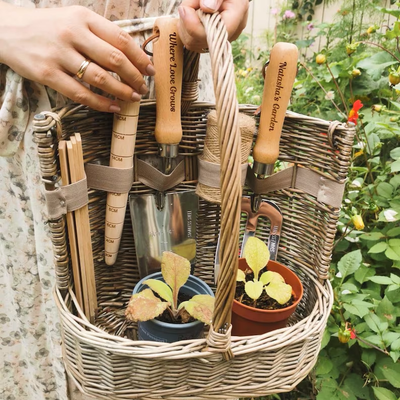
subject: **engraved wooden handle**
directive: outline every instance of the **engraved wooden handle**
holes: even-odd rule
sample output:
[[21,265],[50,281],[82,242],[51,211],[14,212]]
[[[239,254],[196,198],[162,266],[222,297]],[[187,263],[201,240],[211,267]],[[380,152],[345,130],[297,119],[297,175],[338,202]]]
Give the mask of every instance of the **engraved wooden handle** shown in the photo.
[[157,72],[154,77],[156,94],[156,109],[157,117],[155,129],[155,137],[158,144],[178,144],[181,140],[182,136],[181,117],[181,102],[183,59],[183,44],[178,33],[178,18],[160,18],[156,20],[154,27],[154,32],[159,33],[159,37],[153,43],[153,60],[154,66]]
[[[120,113],[115,113],[114,115],[110,161],[110,166],[117,168],[130,168],[133,164],[133,157],[135,145],[140,102],[127,102],[119,101],[121,109]],[[128,193],[107,193],[105,232],[105,261],[107,265],[113,265],[117,258],[123,227],[125,217]]]
[[254,160],[263,164],[274,164],[279,155],[279,145],[282,127],[297,71],[298,49],[294,44],[279,42],[274,45],[270,55],[270,61],[266,71],[258,135],[253,151]]

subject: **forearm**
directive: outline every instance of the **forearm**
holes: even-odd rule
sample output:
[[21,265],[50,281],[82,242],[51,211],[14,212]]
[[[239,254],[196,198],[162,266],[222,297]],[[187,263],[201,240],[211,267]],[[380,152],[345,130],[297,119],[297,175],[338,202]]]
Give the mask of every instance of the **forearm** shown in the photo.
[[19,17],[24,10],[20,8],[0,0],[0,63],[3,64],[9,65],[7,56],[10,52],[19,50],[12,47],[13,37],[18,29]]

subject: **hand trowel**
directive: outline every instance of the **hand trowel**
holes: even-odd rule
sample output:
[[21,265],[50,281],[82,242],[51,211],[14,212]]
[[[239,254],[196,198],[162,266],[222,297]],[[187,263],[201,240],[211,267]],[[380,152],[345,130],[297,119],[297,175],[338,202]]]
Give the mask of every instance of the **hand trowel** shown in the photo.
[[[198,206],[198,197],[194,190],[181,190],[158,193],[154,194],[136,195],[130,196],[130,206],[139,272],[141,277],[160,270],[163,251],[171,251],[188,259],[193,267],[195,262],[196,250],[195,234]],[[159,37],[153,41],[153,62],[156,70],[155,81],[156,103],[156,114],[155,137],[159,147],[159,154],[163,162],[162,171],[165,177],[173,171],[174,159],[178,158],[178,147],[182,137],[181,112],[181,100],[183,57],[183,45],[178,33],[178,18],[157,18],[154,27],[154,32]]]
[[[263,179],[272,174],[279,155],[279,143],[284,120],[297,71],[298,49],[294,44],[279,42],[272,48],[269,62],[265,77],[260,121],[255,145],[253,149],[253,172],[258,179]],[[247,214],[246,228],[241,248],[241,254],[243,258],[243,251],[246,240],[250,236],[254,236],[256,232],[258,217],[264,217],[270,220],[271,224],[268,243],[272,261],[276,259],[282,222],[282,215],[278,206],[273,202],[262,199],[260,194],[254,194],[250,197],[242,198],[242,212]],[[219,270],[219,244],[218,242],[215,258],[215,282],[217,281]]]

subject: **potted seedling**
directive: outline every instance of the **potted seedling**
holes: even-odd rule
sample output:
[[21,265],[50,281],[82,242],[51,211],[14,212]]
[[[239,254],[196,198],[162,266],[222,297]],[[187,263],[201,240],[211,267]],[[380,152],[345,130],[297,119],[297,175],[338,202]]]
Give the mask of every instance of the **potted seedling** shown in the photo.
[[288,319],[294,312],[303,295],[303,287],[299,278],[294,272],[280,263],[270,260],[270,255],[267,245],[261,240],[255,237],[251,237],[247,240],[244,250],[244,258],[239,259],[239,268],[237,274],[237,283],[235,296],[232,309],[232,334],[237,336],[258,335],[277,329],[285,327]]
[[146,340],[164,342],[175,342],[180,340],[200,338],[203,334],[204,324],[211,324],[214,305],[214,296],[210,287],[200,279],[190,274],[190,262],[185,258],[171,252],[163,252],[161,264],[161,272],[154,273],[139,281],[134,290],[125,313],[127,320],[138,321],[138,334],[139,340]]

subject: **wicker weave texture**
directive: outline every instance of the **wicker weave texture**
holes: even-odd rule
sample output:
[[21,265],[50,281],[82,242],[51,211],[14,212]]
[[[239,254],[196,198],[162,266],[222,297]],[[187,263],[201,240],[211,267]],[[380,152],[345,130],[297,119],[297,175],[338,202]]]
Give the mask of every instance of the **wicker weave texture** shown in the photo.
[[[184,399],[188,398],[210,399],[260,396],[290,390],[306,376],[315,363],[333,299],[332,289],[327,277],[339,210],[319,201],[313,196],[293,187],[273,191],[262,196],[276,202],[282,210],[284,223],[277,259],[299,274],[304,288],[304,296],[286,328],[258,336],[231,337],[229,333],[217,332],[229,319],[230,300],[232,293],[232,275],[214,287],[214,258],[221,227],[225,235],[224,263],[234,271],[238,246],[244,230],[244,220],[239,218],[238,210],[241,190],[237,185],[238,159],[232,165],[230,154],[239,152],[240,142],[228,140],[221,145],[226,146],[223,170],[228,171],[222,178],[222,206],[200,200],[196,237],[197,251],[195,274],[216,290],[219,307],[217,321],[204,339],[190,340],[170,344],[136,341],[136,325],[125,320],[124,311],[133,289],[139,278],[130,214],[127,209],[123,235],[116,264],[111,267],[104,263],[104,233],[106,193],[89,189],[89,209],[98,305],[96,324],[91,324],[81,312],[74,296],[69,254],[69,245],[64,218],[50,222],[53,239],[57,280],[55,295],[62,322],[64,361],[69,375],[84,393],[103,399]],[[349,166],[354,129],[343,125],[287,112],[281,139],[280,160],[315,172],[327,179],[343,185]],[[78,131],[82,137],[85,163],[108,164],[111,140],[112,116],[92,111],[83,106],[71,105],[36,117],[35,130],[43,180],[47,190],[54,190],[59,185],[58,142]],[[207,113],[212,109],[235,109],[233,113],[222,111],[222,128],[235,132],[237,106],[217,101],[229,90],[219,82],[226,79],[225,75],[215,81],[217,104],[193,103],[182,118],[183,134],[179,155],[185,164],[185,181],[173,190],[194,189],[197,181],[197,157],[204,147]],[[134,166],[138,159],[156,160],[158,146],[153,135],[155,123],[155,102],[142,101],[136,141]],[[136,175],[129,195],[155,192],[138,181]],[[259,220],[256,236],[266,239],[269,233],[268,221]],[[254,116],[256,106],[242,106],[240,111]],[[223,48],[217,36],[215,48]],[[251,193],[246,187],[243,194]],[[230,350],[229,358],[224,349]]]

